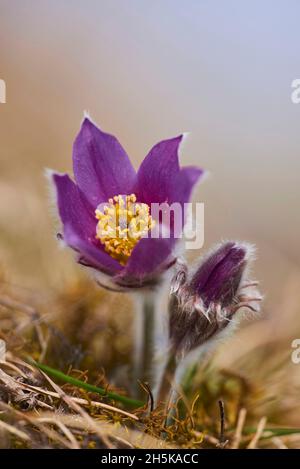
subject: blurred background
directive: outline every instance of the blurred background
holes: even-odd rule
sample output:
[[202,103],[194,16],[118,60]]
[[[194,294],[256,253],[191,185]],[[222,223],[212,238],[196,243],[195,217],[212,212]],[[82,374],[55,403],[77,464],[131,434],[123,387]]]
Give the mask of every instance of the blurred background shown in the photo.
[[[151,146],[161,139],[174,136],[183,131],[190,131],[190,136],[181,155],[181,164],[198,164],[210,171],[210,176],[195,194],[195,200],[205,203],[205,249],[218,240],[230,238],[246,240],[257,245],[255,273],[266,296],[263,320],[253,326],[254,335],[281,334],[286,362],[292,376],[300,378],[300,368],[290,364],[291,339],[300,336],[299,290],[300,286],[299,214],[300,178],[300,106],[291,102],[291,82],[300,76],[300,32],[299,25],[300,5],[297,0],[282,1],[194,0],[15,0],[0,0],[0,78],[6,81],[8,103],[0,105],[0,260],[6,278],[23,287],[38,290],[54,289],[81,275],[70,254],[59,249],[54,238],[55,230],[49,207],[49,196],[43,172],[46,167],[71,172],[72,144],[86,109],[101,128],[118,136],[137,168]],[[239,347],[246,343],[242,334],[250,334],[246,328],[236,340]],[[230,344],[222,365],[229,366],[230,356]]]

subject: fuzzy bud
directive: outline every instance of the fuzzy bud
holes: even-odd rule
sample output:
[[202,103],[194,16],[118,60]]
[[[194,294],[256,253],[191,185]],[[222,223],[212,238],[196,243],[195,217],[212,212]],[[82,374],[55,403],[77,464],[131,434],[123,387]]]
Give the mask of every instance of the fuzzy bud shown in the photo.
[[171,345],[178,355],[185,355],[190,351],[206,343],[217,336],[220,332],[232,325],[233,316],[242,308],[247,308],[255,312],[259,312],[259,302],[261,298],[256,288],[257,282],[251,282],[247,279],[248,267],[252,252],[250,245],[233,242],[225,242],[218,246],[205,257],[194,273],[189,274],[186,267],[180,267],[173,279],[171,285],[169,308],[169,324]]

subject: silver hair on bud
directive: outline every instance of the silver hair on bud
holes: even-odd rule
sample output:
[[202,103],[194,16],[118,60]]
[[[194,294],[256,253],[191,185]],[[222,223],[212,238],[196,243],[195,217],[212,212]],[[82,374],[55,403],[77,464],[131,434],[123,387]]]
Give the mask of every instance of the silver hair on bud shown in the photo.
[[[241,310],[259,313],[262,297],[257,288],[257,282],[248,280],[249,264],[252,257],[253,248],[249,244],[228,241],[220,244],[213,249],[204,258],[193,272],[189,271],[186,265],[180,265],[171,282],[169,304],[169,356],[162,380],[174,378],[178,364],[193,350],[206,346],[219,337],[226,329],[229,333],[238,322],[238,314]],[[165,383],[161,383],[158,395],[158,402],[166,400],[170,388]]]

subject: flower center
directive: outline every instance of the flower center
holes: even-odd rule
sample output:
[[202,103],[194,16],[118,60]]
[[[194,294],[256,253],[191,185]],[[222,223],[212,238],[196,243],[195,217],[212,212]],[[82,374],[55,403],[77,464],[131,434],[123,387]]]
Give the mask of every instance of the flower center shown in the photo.
[[138,241],[144,236],[154,227],[155,223],[150,214],[150,207],[144,203],[137,203],[135,194],[125,196],[119,195],[110,198],[106,204],[100,204],[95,211],[96,218],[99,220],[96,229],[96,237],[104,246],[106,251],[115,259],[119,261],[121,265],[125,265]]

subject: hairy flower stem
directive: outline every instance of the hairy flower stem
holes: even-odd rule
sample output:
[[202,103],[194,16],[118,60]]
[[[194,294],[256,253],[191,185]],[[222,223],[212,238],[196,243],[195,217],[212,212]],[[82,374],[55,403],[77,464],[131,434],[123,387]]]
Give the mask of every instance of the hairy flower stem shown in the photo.
[[147,292],[138,296],[136,311],[135,330],[135,341],[133,363],[133,370],[134,386],[136,394],[139,395],[144,392],[137,382],[148,383],[152,388],[152,370],[154,355],[155,314],[155,297],[153,292]]
[[177,367],[177,361],[175,357],[176,353],[172,348],[169,352],[167,362],[161,377],[160,382],[157,393],[157,400],[156,398],[157,405],[162,404],[165,406],[166,413],[168,412],[171,402],[172,390],[172,386],[174,382],[175,375]]

